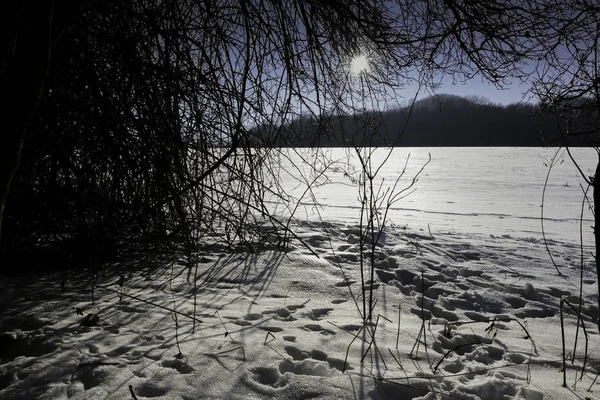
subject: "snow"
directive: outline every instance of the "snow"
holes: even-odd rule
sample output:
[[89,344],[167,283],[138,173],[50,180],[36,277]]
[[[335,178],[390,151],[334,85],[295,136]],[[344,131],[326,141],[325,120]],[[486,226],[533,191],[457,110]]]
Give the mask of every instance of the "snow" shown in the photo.
[[[343,173],[329,175],[331,182],[318,190],[320,216],[316,214],[314,202],[303,211],[308,218],[295,224],[297,234],[319,257],[293,239],[287,252],[269,249],[255,253],[216,250],[203,254],[198,265],[195,324],[191,317],[194,309],[194,269],[186,268],[187,260],[175,256],[165,261],[143,253],[138,260],[108,265],[100,275],[91,299],[89,273],[69,271],[64,292],[60,290],[61,273],[0,279],[0,399],[214,399],[505,399],[600,399],[600,383],[595,381],[600,358],[595,265],[591,256],[591,213],[586,209],[584,267],[580,277],[579,219],[582,193],[576,171],[568,160],[552,171],[547,202],[549,246],[563,275],[559,277],[549,258],[541,236],[539,216],[545,168],[541,159],[553,155],[550,149],[413,149],[410,163],[414,168],[432,152],[432,162],[417,184],[417,191],[399,203],[375,253],[375,280],[367,285],[376,299],[373,324],[364,326],[360,317],[362,307],[356,190],[344,184]],[[575,360],[571,362],[578,321],[567,305],[563,309],[568,360],[566,372],[567,387],[563,387],[560,305],[563,298],[578,308],[580,278],[583,298],[582,314],[588,334],[588,358],[584,369],[585,334],[579,329]],[[390,177],[403,167],[406,149],[398,149],[394,164],[381,172]],[[579,151],[585,170],[594,169],[594,152]],[[342,149],[331,153],[342,160]]]

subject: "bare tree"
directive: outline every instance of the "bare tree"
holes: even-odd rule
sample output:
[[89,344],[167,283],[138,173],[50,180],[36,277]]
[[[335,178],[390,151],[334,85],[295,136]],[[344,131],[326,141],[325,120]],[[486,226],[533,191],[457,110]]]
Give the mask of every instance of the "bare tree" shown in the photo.
[[[533,91],[540,101],[545,112],[554,118],[559,136],[558,143],[566,148],[569,157],[586,183],[594,189],[591,205],[594,219],[594,235],[596,252],[594,256],[598,281],[598,290],[600,294],[600,266],[598,262],[597,253],[600,248],[600,215],[596,212],[600,203],[600,158],[593,176],[586,175],[570,148],[571,145],[576,144],[594,148],[600,157],[600,5],[593,1],[579,0],[569,2],[554,19],[553,27],[545,32],[550,37],[550,42],[543,42],[546,46],[546,56],[538,65],[533,82]],[[597,303],[600,311],[600,295]]]
[[[193,231],[214,234],[224,243],[241,242],[250,246],[261,237],[255,229],[260,219],[279,224],[263,201],[268,195],[288,203],[276,176],[278,151],[269,146],[298,117],[312,115],[319,135],[328,133],[327,117],[337,114],[353,115],[398,97],[404,85],[414,80],[433,90],[445,75],[461,81],[480,76],[501,87],[515,81],[537,78],[536,91],[548,104],[565,104],[564,99],[597,98],[597,7],[594,2],[582,0],[551,2],[539,0],[511,1],[409,0],[390,2],[381,0],[319,1],[184,0],[115,2],[109,0],[86,2],[72,18],[61,18],[62,29],[54,29],[55,9],[36,4],[32,11],[13,10],[8,14],[37,19],[53,30],[38,35],[16,24],[3,35],[2,94],[10,100],[23,80],[31,84],[26,107],[10,101],[19,110],[6,115],[1,175],[0,207],[7,203],[4,242],[49,242],[71,237],[91,243],[92,252],[120,246],[117,242],[126,238],[183,238],[193,248]],[[19,68],[28,63],[16,34],[25,30],[33,45],[28,56],[44,60],[26,77]],[[359,54],[372,61],[359,89],[350,75],[351,59]],[[13,192],[6,203],[9,186],[25,142],[21,168],[16,172]],[[370,92],[371,105],[362,102],[364,88]],[[40,97],[40,107],[33,118]]]
[[[373,65],[371,85],[385,95],[408,80],[406,67],[413,64],[414,54],[398,45],[404,40],[394,25],[397,14],[381,2],[306,2],[234,1],[222,2],[186,0],[159,2],[141,0],[127,3],[107,1],[87,2],[53,48],[53,56],[46,64],[43,82],[36,86],[41,97],[40,107],[25,136],[24,129],[12,135],[25,150],[3,226],[5,242],[38,244],[77,240],[81,249],[97,254],[106,253],[124,238],[165,237],[173,239],[189,238],[193,230],[211,231],[220,224],[227,226],[221,238],[226,243],[239,241],[251,244],[256,215],[272,219],[262,200],[268,195],[284,200],[271,162],[276,151],[269,148],[270,141],[296,116],[309,113],[316,117],[352,108],[353,88],[348,81],[348,66],[353,56],[365,51],[379,62]],[[12,176],[20,158],[15,156],[2,172]],[[4,203],[9,185],[1,195]]]
[[3,125],[2,146],[0,146],[0,228],[2,223],[7,196],[15,173],[20,161],[25,135],[44,91],[53,50],[66,27],[78,12],[78,3],[73,3],[69,7],[57,6],[52,2],[42,2],[26,0],[18,2],[5,2],[0,7],[0,98],[3,105]]
[[[514,1],[472,1],[445,0],[438,2],[427,2],[427,11],[416,19],[433,16],[434,20],[424,25],[428,44],[433,57],[427,67],[434,75],[436,71],[461,70],[465,72],[463,76],[469,77],[469,68],[465,71],[458,65],[469,65],[475,74],[480,73],[490,81],[500,86],[515,80],[526,81],[532,85],[531,96],[537,98],[545,110],[555,118],[560,141],[556,144],[566,146],[570,156],[582,177],[594,190],[594,211],[600,199],[600,162],[593,177],[586,176],[568,147],[574,143],[594,148],[599,152],[600,114],[600,79],[599,70],[600,6],[595,1],[583,0],[570,0],[551,2],[536,0]],[[595,235],[596,249],[600,248],[600,216],[595,214]],[[597,275],[600,276],[600,269],[596,261]]]

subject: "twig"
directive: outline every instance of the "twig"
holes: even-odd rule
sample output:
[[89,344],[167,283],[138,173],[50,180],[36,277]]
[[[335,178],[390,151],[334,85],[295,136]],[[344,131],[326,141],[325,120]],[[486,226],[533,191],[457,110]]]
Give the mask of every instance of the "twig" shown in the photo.
[[134,392],[133,387],[132,385],[129,385],[129,390],[132,396],[133,400],[138,400],[138,399]]
[[364,323],[356,334],[353,334],[354,336],[353,340],[351,341],[347,347],[347,349],[344,361],[344,365],[342,371],[342,373],[344,373],[346,368],[348,358],[351,345],[353,344],[356,339],[360,337],[359,335],[360,335],[365,326]]
[[[576,308],[567,300],[561,297],[561,304],[560,302],[561,312],[561,327],[563,338],[563,349],[564,347],[564,331],[562,317],[562,311],[563,303],[566,303],[581,319],[581,325],[583,329],[585,340],[584,359],[582,367],[582,372],[584,371],[587,364],[588,348],[589,342],[588,338],[589,338],[583,319]],[[583,372],[580,379],[580,381],[583,377]],[[564,348],[563,351],[564,353]]]
[[[489,323],[493,321],[502,322],[516,322],[522,329],[526,335],[525,339],[529,339],[532,344],[534,351],[536,355],[538,354],[536,345],[526,326],[517,319],[515,318],[500,318],[496,317],[491,319],[486,319],[479,321],[455,321],[446,325],[459,326],[472,324],[485,323]],[[445,331],[446,333],[446,328]]]
[[401,317],[401,303],[399,303],[398,308],[398,320],[397,331],[396,346],[396,350],[398,350],[399,342],[400,329]]
[[361,359],[361,363],[363,362],[366,356],[369,352],[373,344],[375,343],[375,349],[379,354],[386,369],[387,371],[387,366],[383,357],[379,350],[377,345],[375,342],[375,338],[378,325],[380,317],[390,322],[392,322],[390,320],[385,317],[381,315],[378,315],[372,334],[370,334],[371,338],[371,340],[367,349]]
[[229,337],[232,342],[234,342],[234,340],[231,335],[221,318],[218,311],[216,311],[215,314],[218,318],[225,331],[225,337]]
[[448,350],[437,363],[433,369],[433,373],[435,374],[440,365],[444,359],[457,350],[463,347],[475,345],[477,344],[481,344],[481,342],[478,343],[476,342],[472,343],[465,343],[458,345],[453,348]]
[[[424,293],[425,289],[424,280],[424,272],[425,271],[421,270],[421,287],[422,291],[421,296],[421,316],[422,322],[420,331],[416,342],[410,354],[412,358],[413,351],[416,346],[416,350],[415,357],[418,353],[418,348],[421,343],[423,344],[427,360],[429,365],[431,365],[428,352],[427,345],[427,341],[426,337],[427,329],[425,325],[424,300]],[[421,335],[422,335],[424,340],[420,341]]]
[[546,250],[559,276],[563,276],[559,269],[550,250],[546,237],[545,233],[544,224],[544,213],[545,195],[549,178],[552,168],[556,165],[557,161],[557,157],[561,149],[560,147],[559,147],[547,165],[548,167],[548,171],[545,180],[542,193],[541,216],[540,215],[541,227],[542,235]]
[[[179,358],[183,356],[180,346],[179,337],[179,325],[177,315],[177,313],[172,313],[171,316],[175,324],[175,334],[176,344],[178,351],[178,353],[176,357]],[[175,297],[173,293],[172,282],[173,281],[174,263],[172,263],[171,266],[171,272],[169,280],[169,286],[173,303],[173,310],[175,310],[176,304]]]
[[266,335],[265,339],[263,343],[263,346],[271,342],[269,341],[275,340],[275,335],[274,337],[273,333],[268,331]]
[[560,311],[561,330],[562,344],[562,361],[563,383],[562,387],[567,387],[566,378],[566,358],[565,339],[564,326],[563,313],[562,300],[561,298]]
[[199,323],[203,323],[203,321],[187,314],[169,308],[152,302],[141,298],[137,296],[124,293],[119,293],[119,291],[113,289],[100,284],[96,286],[98,287],[126,297],[134,299],[153,306],[179,315],[190,319],[195,321]]
[[579,220],[580,230],[580,280],[579,295],[578,314],[577,327],[575,335],[574,346],[571,362],[574,363],[575,359],[579,333],[579,329],[580,323],[583,324],[581,317],[581,313],[583,304],[583,283],[584,263],[583,240],[583,218],[585,203],[590,186],[588,185],[587,189],[584,190],[582,185],[580,183],[580,186],[584,194],[581,207],[580,222]]
[[243,346],[239,346],[234,348],[215,353],[217,355],[221,355],[225,354],[230,353],[237,350],[241,350],[244,362],[246,361],[246,357],[244,348]]
[[388,348],[388,351],[393,358],[395,362],[399,365],[402,370],[403,368],[401,364],[399,359],[395,356],[391,350],[391,349]]

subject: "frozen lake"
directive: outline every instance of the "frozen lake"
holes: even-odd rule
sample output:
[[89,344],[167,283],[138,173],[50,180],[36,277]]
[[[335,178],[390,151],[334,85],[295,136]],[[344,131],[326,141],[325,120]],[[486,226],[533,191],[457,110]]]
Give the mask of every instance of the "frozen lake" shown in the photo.
[[[384,187],[389,187],[401,173],[410,154],[409,163],[397,189],[405,188],[431,155],[431,162],[426,166],[414,187],[415,191],[395,204],[390,211],[389,222],[413,230],[431,230],[433,235],[450,232],[465,234],[540,238],[541,234],[540,216],[544,183],[548,170],[548,165],[556,150],[552,148],[395,148],[377,176],[384,179]],[[284,170],[281,175],[282,185],[290,193],[301,199],[302,207],[295,213],[298,219],[352,222],[359,220],[358,186],[350,179],[358,177],[359,162],[353,149],[321,149],[321,155],[312,154],[309,149],[283,149],[282,153],[290,156],[283,160]],[[551,172],[548,183],[544,210],[546,237],[560,241],[579,243],[579,224],[583,195],[580,184],[585,184],[564,149]],[[573,149],[572,153],[588,177],[595,173],[597,155],[593,149]],[[309,164],[318,168],[326,164],[330,167],[317,181],[321,183],[326,175],[326,183],[313,191],[314,197],[305,192],[305,185],[299,185],[298,179],[311,182],[316,176],[310,174]],[[586,205],[584,216],[584,240],[587,245],[592,243],[592,215]],[[374,170],[380,165],[389,150],[377,149],[372,158]],[[327,163],[327,159],[334,160],[333,164]]]

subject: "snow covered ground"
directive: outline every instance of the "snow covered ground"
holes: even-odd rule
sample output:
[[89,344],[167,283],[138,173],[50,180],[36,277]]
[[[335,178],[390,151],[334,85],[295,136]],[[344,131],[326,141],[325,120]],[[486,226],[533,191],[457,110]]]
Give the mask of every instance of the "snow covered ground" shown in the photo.
[[[579,240],[581,194],[576,173],[568,160],[552,172],[547,212],[549,246],[563,275],[559,277],[546,252],[539,228],[541,193],[546,171],[541,158],[553,155],[550,149],[413,149],[415,165],[430,151],[433,159],[417,185],[417,191],[397,205],[390,215],[391,222],[375,254],[375,279],[365,285],[375,300],[373,324],[365,326],[361,321],[362,299],[356,191],[345,183],[343,174],[331,175],[332,183],[319,190],[320,207],[309,205],[303,211],[308,218],[296,225],[297,234],[313,251],[293,240],[287,252],[272,250],[253,253],[216,248],[200,257],[196,281],[184,258],[140,254],[136,260],[109,266],[98,278],[92,299],[89,274],[70,272],[64,293],[60,288],[61,274],[0,280],[0,399],[437,399],[600,399],[600,381],[594,382],[600,360],[596,275],[590,247],[590,213],[586,210],[583,273]],[[588,336],[588,359],[584,361],[585,336],[569,306],[564,306],[567,387],[563,387],[560,303],[563,298],[578,308],[581,283],[583,303],[581,310]],[[401,155],[384,173],[393,176],[405,163]],[[584,170],[594,168],[593,152],[582,152]],[[576,337],[577,349],[571,362]]]

